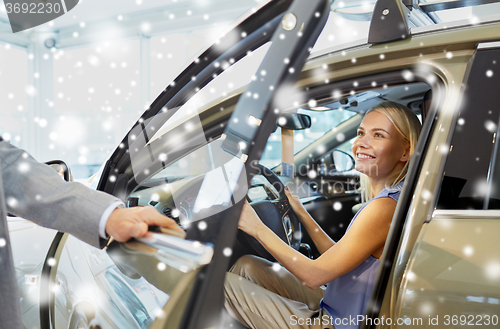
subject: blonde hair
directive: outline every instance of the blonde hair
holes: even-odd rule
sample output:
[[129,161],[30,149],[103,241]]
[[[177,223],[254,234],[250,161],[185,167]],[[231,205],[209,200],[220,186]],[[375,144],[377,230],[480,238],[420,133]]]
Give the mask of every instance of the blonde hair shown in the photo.
[[[408,170],[409,164],[413,155],[421,129],[421,124],[417,116],[409,109],[407,107],[395,102],[389,101],[385,101],[369,109],[365,114],[366,115],[371,112],[377,112],[386,116],[391,122],[403,138],[405,144],[409,144],[410,148],[409,157],[403,168],[399,173],[388,178],[385,185],[386,188],[400,183],[405,180]],[[360,178],[362,202],[366,202],[372,198],[371,193],[371,187],[368,178],[369,177],[362,173]]]

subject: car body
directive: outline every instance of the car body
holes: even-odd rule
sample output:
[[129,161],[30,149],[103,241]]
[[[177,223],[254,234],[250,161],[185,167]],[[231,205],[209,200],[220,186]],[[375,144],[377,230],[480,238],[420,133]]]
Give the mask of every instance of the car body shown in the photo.
[[[279,114],[268,109],[309,114],[312,118],[311,128],[297,134],[293,177],[279,177],[302,201],[310,213],[335,240],[341,238],[353,214],[352,208],[360,202],[357,173],[335,169],[334,148],[347,151],[365,110],[386,99],[405,104],[422,117],[423,129],[392,223],[368,312],[358,324],[364,327],[396,327],[497,325],[500,312],[500,225],[497,152],[500,111],[500,74],[494,69],[500,65],[500,15],[480,22],[416,27],[404,39],[362,43],[311,55],[301,70],[302,64],[328,16],[324,1],[310,1],[310,17],[305,18],[304,34],[314,40],[293,39],[288,47],[275,45],[285,30],[281,22],[292,1],[270,1],[203,53],[151,104],[94,179],[91,186],[122,198],[130,206],[151,205],[177,220],[187,230],[188,238],[214,252],[205,258],[172,239],[167,245],[137,243],[111,244],[107,250],[98,250],[61,233],[45,233],[44,244],[22,264],[22,254],[15,257],[23,299],[40,293],[40,299],[22,305],[25,327],[86,328],[194,328],[223,327],[223,286],[225,270],[242,254],[255,252],[249,239],[237,230],[237,219],[247,192],[254,205],[262,201],[279,204],[280,189],[258,175],[248,180],[245,172],[258,160],[277,173],[284,172],[275,149],[280,145],[281,128],[273,133]],[[289,242],[311,242],[306,235],[295,237],[298,225],[284,223]],[[21,247],[15,229],[28,223],[14,220],[10,224],[14,250]],[[255,130],[242,130],[238,123],[252,115]],[[421,113],[425,96],[429,90],[433,91],[428,112]],[[53,258],[57,266],[45,265]],[[273,45],[268,42],[275,31]],[[297,0],[292,6],[305,5]]]

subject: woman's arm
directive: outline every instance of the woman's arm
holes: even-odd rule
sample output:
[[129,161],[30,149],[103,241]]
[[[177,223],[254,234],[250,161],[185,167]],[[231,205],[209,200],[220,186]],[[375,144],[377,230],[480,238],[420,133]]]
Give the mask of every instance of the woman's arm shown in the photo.
[[323,230],[320,226],[312,217],[306,210],[303,205],[300,201],[298,196],[293,196],[288,188],[289,187],[285,187],[285,192],[291,206],[308,233],[317,249],[322,254],[332,247],[335,243]]
[[390,198],[380,198],[370,203],[358,216],[349,230],[342,239],[321,255],[318,259],[312,260],[306,257],[289,246],[285,243],[260,221],[259,217],[247,202],[244,206],[239,224],[240,229],[256,238],[276,259],[282,265],[307,286],[314,289],[335,279],[349,272],[358,266],[371,255],[384,246],[396,205],[396,201]]

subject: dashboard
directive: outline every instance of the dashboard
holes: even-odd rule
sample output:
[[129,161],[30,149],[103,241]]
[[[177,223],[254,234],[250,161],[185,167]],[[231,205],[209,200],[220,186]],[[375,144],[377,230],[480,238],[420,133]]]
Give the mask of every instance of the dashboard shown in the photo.
[[[181,227],[185,229],[189,227],[190,223],[203,217],[210,215],[210,209],[214,208],[219,211],[232,205],[234,201],[229,192],[228,184],[212,183],[208,186],[204,182],[204,175],[194,177],[179,178],[171,182],[164,179],[151,180],[137,188],[128,198],[127,203],[128,207],[139,206],[153,206],[161,213],[175,220]],[[279,198],[279,193],[264,177],[257,175],[253,177],[247,192],[246,196],[249,202],[255,202],[265,200],[274,200]]]

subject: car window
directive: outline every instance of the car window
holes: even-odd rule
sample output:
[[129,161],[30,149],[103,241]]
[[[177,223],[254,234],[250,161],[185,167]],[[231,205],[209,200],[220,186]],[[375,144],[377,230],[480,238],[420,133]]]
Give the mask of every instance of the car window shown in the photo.
[[494,69],[500,54],[500,48],[496,49],[484,49],[477,51],[470,69],[470,74],[466,83],[463,104],[458,116],[445,167],[437,208],[442,209],[500,209],[500,158],[498,152],[498,129],[500,114],[500,97],[496,88],[500,83],[500,76],[494,73]]
[[[326,133],[333,129],[356,114],[356,112],[344,109],[331,110],[327,111],[317,111],[304,109],[300,108],[297,112],[303,114],[309,115],[311,118],[311,127],[307,129],[303,130],[294,131],[294,154],[296,154],[315,141],[320,138]],[[281,163],[281,129],[279,126],[270,136],[264,152],[261,158],[260,163],[265,166],[271,168]],[[346,148],[351,148],[346,146]]]

